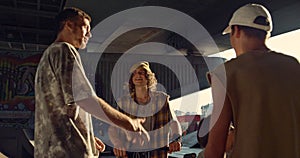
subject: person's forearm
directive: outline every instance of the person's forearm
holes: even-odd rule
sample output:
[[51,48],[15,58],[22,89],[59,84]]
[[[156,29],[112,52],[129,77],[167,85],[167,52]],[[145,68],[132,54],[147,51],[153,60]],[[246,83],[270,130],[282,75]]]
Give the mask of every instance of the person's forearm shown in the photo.
[[182,130],[180,125],[178,121],[171,121],[170,127],[172,131],[173,134],[182,134]]
[[97,118],[108,123],[112,125],[119,126],[128,130],[133,131],[134,131],[131,120],[127,115],[123,114],[115,109],[107,103],[102,99],[95,96],[93,97],[76,102],[79,106],[87,112],[91,114]]
[[170,140],[174,141],[174,140],[182,142],[181,141],[182,130],[180,125],[178,121],[173,121],[171,122],[170,123],[171,132],[170,136]]
[[207,158],[223,158],[224,156],[224,152],[221,151],[223,150],[218,150],[219,146],[211,147],[212,146],[208,146],[205,148],[204,157]]
[[98,100],[105,114],[109,119],[109,121],[111,121],[117,125],[118,126],[120,126],[128,130],[133,131],[134,131],[131,120],[131,118],[115,109],[103,100],[104,99],[98,98]]

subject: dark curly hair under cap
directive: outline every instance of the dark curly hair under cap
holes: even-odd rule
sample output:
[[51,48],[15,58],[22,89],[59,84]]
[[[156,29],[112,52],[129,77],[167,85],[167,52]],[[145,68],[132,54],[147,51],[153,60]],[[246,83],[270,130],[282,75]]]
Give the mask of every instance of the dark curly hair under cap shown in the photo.
[[157,80],[154,73],[151,70],[148,62],[144,61],[140,61],[142,62],[139,62],[135,64],[131,67],[129,72],[130,72],[131,76],[130,74],[129,85],[128,85],[129,87],[129,91],[131,96],[134,97],[135,91],[135,86],[132,81],[133,73],[136,69],[141,67],[142,68],[146,71],[146,78],[148,82],[147,84],[150,91],[151,89],[152,91],[156,90]]

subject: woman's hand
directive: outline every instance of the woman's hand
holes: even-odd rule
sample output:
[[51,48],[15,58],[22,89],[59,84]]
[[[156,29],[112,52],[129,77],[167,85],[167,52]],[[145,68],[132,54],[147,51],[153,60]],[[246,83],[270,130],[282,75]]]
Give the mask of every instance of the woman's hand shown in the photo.
[[177,152],[175,151],[180,151],[181,149],[181,142],[177,141],[175,141],[169,144],[169,149],[168,153]]
[[95,137],[94,136],[95,140],[95,145],[97,149],[101,152],[103,152],[105,149],[105,145],[99,138]]
[[115,146],[114,144],[114,148],[113,151],[116,157],[121,157],[124,158],[122,157],[127,158],[128,157],[126,151],[125,147],[124,146],[120,144],[116,144]]

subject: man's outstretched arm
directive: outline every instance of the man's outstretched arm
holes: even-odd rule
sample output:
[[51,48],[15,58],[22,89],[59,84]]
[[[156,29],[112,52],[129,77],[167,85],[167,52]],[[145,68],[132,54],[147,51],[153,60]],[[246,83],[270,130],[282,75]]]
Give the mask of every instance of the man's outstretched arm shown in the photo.
[[148,133],[141,124],[146,120],[141,118],[133,119],[115,109],[102,99],[96,96],[93,96],[86,99],[81,100],[76,102],[80,107],[97,118],[110,124],[111,125],[117,126],[132,132],[140,132],[143,137],[145,141],[149,141],[150,138]]

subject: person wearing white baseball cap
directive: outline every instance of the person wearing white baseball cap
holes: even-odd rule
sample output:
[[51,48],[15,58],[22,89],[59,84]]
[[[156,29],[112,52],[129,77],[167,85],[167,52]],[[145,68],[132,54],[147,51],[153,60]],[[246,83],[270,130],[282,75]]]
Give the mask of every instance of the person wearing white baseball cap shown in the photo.
[[223,34],[226,34],[231,32],[231,26],[235,25],[246,26],[262,30],[267,31],[265,32],[270,33],[272,30],[272,21],[271,16],[267,9],[263,6],[259,4],[248,4],[238,9],[233,15],[230,21],[228,26],[223,32]]
[[[230,33],[230,42],[235,51],[237,57],[221,65],[214,70],[208,73],[208,79],[211,85],[214,105],[211,120],[209,138],[204,154],[204,158],[223,158],[225,149],[227,135],[230,123],[233,122],[235,129],[233,150],[230,154],[230,158],[247,158],[270,157],[274,158],[291,157],[295,158],[300,156],[300,116],[300,65],[296,58],[270,50],[265,43],[272,30],[272,22],[270,13],[265,7],[259,4],[247,4],[235,11],[228,25],[223,34]],[[225,72],[220,70],[225,68]]]

